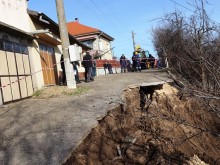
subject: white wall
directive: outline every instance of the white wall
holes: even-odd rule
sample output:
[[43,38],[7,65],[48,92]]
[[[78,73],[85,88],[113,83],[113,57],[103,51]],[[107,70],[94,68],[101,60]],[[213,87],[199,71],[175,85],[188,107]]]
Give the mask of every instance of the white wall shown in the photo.
[[96,39],[93,43],[93,49],[97,50],[101,50],[101,52],[105,53],[106,51],[107,53],[103,55],[102,58],[103,59],[111,60],[112,58],[112,51],[107,52],[109,50],[111,49],[111,43],[107,40],[103,38],[99,38],[101,39]]
[[29,52],[29,56],[31,69],[32,73],[34,73],[32,77],[33,83],[34,92],[35,91],[40,89],[44,86],[43,73],[38,71],[42,70],[41,61],[39,51],[39,45],[37,41],[35,40],[33,40],[32,45],[32,47],[30,47]]
[[29,31],[29,27],[28,18],[29,17],[27,13],[27,0],[0,0],[0,10],[1,12],[0,17],[0,21],[7,24],[22,30],[25,31]]

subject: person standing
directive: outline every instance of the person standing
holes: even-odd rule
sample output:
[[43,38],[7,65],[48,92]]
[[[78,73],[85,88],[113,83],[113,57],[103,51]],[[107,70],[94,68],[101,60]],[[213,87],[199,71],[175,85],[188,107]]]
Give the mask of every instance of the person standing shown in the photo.
[[95,81],[94,80],[94,78],[92,76],[92,68],[93,66],[92,61],[92,57],[89,52],[90,51],[87,51],[85,56],[83,58],[82,66],[83,65],[85,69],[85,82]]
[[65,71],[64,58],[62,53],[60,60],[60,63],[62,71],[62,80],[61,85],[65,85],[66,83],[66,75]]
[[93,55],[92,60],[92,65],[93,63],[92,72],[92,77],[95,77],[96,75],[96,60]]
[[138,52],[134,52],[132,59],[133,63],[133,68],[134,66],[135,71],[141,71],[141,65],[140,64],[141,60],[140,56]]
[[126,58],[124,54],[122,54],[122,56],[120,58],[121,72],[122,74],[124,72],[125,74],[127,66],[126,63]]
[[108,66],[108,64],[106,60],[105,63],[103,65],[105,73],[105,76],[107,74]]
[[107,66],[109,74],[113,74],[112,67],[111,63],[109,62],[108,61]]
[[77,84],[80,83],[78,70],[79,62],[78,61],[74,61],[73,63],[72,61],[73,68],[74,70],[75,80]]
[[130,72],[131,72],[131,64],[130,60],[127,60],[127,71]]

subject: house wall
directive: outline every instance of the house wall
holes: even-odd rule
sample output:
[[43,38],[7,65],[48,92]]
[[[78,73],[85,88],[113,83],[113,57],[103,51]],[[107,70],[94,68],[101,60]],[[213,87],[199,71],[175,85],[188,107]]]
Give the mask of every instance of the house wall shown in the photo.
[[[40,71],[42,69],[40,56],[39,44],[35,38],[32,42],[32,46],[29,51],[30,51],[30,61],[32,73],[36,73],[34,74],[33,74],[32,78],[33,82],[33,86],[34,90],[35,91],[42,88],[44,86],[44,82],[42,72],[37,72]],[[37,29],[34,23],[31,19],[32,18],[28,17],[29,23],[30,31],[35,31]]]
[[[102,53],[105,53],[103,56],[100,58],[107,60],[111,60],[112,58],[112,51],[110,51],[108,52],[106,51],[110,50],[111,48],[111,43],[107,40],[103,38],[100,38],[100,40],[97,36],[97,38],[93,43],[93,49],[98,50],[100,50],[102,55]],[[105,52],[107,52],[108,53],[106,53]]]
[[[39,40],[36,34],[37,39],[34,39],[32,43],[32,47],[30,49],[30,61],[32,69],[33,75],[33,82],[34,90],[38,90],[42,88],[45,84],[44,85],[44,80],[42,72],[42,67],[41,63],[40,50],[39,43],[42,43],[49,46],[54,48],[55,54],[56,63],[59,63],[62,52],[62,50],[61,45],[58,45],[51,42],[55,42],[55,41],[59,43],[60,41],[59,37],[54,34],[48,33],[50,34],[42,34],[46,36],[46,38],[47,39],[43,40],[39,38]],[[32,21],[30,17],[29,16],[30,31],[33,31],[45,29],[36,23]],[[57,64],[57,72],[58,78],[59,78],[61,70],[60,64]]]
[[111,60],[112,58],[112,51],[108,51],[111,49],[111,43],[107,40],[103,38],[100,38],[100,40],[101,46],[99,43],[100,50],[104,53],[105,53],[102,57],[102,59]]
[[28,20],[27,7],[27,0],[0,0],[0,10],[1,12],[0,17],[0,21],[7,24],[22,30],[25,31],[29,31],[29,25],[27,21]]

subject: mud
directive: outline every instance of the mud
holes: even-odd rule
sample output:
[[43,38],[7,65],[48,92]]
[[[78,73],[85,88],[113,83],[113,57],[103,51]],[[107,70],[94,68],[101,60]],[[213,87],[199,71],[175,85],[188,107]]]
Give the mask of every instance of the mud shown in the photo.
[[209,164],[214,165],[220,164],[220,139],[219,135],[220,125],[219,117],[213,113],[203,104],[203,100],[192,98],[183,97],[178,95],[178,90],[170,85],[166,84],[162,86],[150,87],[133,87],[127,88],[124,92],[124,103],[109,112],[104,118],[99,121],[99,125],[91,130],[91,132],[72,154],[70,158],[63,164],[68,165],[106,165],[110,164],[119,165],[154,165],[158,164],[163,165],[171,164],[175,165],[179,164],[202,165]]

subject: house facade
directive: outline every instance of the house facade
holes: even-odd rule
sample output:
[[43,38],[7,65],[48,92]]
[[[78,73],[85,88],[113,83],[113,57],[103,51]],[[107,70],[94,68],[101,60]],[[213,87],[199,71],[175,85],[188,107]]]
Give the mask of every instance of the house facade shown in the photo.
[[112,54],[111,41],[113,41],[115,39],[102,31],[98,29],[81,24],[80,24],[78,19],[76,19],[74,20],[76,21],[67,23],[67,27],[70,34],[74,36],[74,37],[86,45],[92,48],[91,54],[98,57],[103,60],[112,60],[113,56]]
[[[45,86],[59,84],[61,75],[60,58],[62,53],[61,42],[58,23],[56,23],[44,14],[35,11],[27,10],[28,2],[27,0],[0,0],[0,4],[1,13],[5,13],[0,15],[0,105],[9,102],[25,98],[31,96],[33,92],[40,89]],[[91,48],[89,48],[74,38],[73,36],[69,35],[70,43],[72,44],[76,44],[85,51]]]

